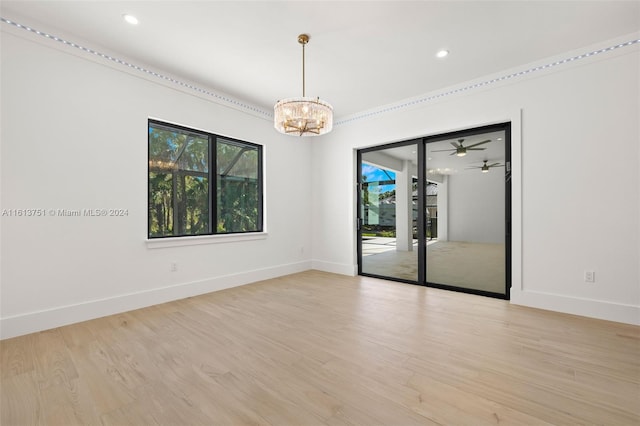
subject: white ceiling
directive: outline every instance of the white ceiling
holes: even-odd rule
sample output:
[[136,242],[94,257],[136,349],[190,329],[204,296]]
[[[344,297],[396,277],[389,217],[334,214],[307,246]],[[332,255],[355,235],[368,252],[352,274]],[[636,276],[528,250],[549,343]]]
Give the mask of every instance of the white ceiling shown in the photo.
[[[301,48],[297,41],[298,34],[307,33],[312,37],[306,49],[306,89],[308,96],[317,96],[333,104],[337,119],[559,54],[578,48],[638,31],[640,27],[640,2],[636,1],[325,1],[61,1],[3,1],[0,7],[1,16],[130,61],[236,98],[269,111],[278,99],[301,95]],[[132,27],[121,19],[125,12],[139,17],[140,24]],[[444,47],[452,52],[446,59],[435,59],[435,53]]]

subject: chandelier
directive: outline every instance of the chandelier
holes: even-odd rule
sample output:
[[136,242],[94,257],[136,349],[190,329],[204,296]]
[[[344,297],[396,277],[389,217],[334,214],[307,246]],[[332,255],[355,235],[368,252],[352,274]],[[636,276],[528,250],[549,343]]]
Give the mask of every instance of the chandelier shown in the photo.
[[274,127],[280,132],[286,134],[292,134],[302,136],[312,136],[321,135],[330,132],[333,126],[333,109],[330,104],[317,98],[305,97],[305,46],[309,40],[309,36],[305,34],[298,35],[298,41],[302,46],[302,97],[282,99],[277,102],[274,107]]

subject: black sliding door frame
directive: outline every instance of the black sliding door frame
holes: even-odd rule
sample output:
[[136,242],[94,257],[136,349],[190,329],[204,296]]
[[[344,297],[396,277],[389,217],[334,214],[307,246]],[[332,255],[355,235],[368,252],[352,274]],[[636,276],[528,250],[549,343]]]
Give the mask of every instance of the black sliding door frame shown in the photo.
[[[475,294],[508,300],[510,298],[511,274],[512,267],[511,262],[512,251],[511,230],[512,217],[511,194],[511,122],[479,127],[441,134],[405,141],[361,149],[357,151],[357,203],[356,214],[358,275],[367,276],[443,289]],[[430,282],[427,281],[427,259],[426,228],[427,224],[426,209],[427,162],[426,155],[426,144],[440,141],[463,138],[497,131],[504,131],[505,149],[504,179],[505,189],[505,220],[504,227],[505,249],[505,293],[497,293]],[[415,145],[417,149],[417,172],[418,176],[417,189],[417,210],[418,268],[417,281],[368,273],[363,271],[362,235],[363,229],[363,214],[362,207],[363,201],[362,154],[401,146]]]

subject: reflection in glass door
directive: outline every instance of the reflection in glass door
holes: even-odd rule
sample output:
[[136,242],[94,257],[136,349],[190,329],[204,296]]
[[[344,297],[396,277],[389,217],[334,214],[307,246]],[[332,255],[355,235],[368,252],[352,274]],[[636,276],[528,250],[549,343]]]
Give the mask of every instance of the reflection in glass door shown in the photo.
[[472,133],[448,135],[426,140],[426,157],[427,179],[426,192],[428,221],[433,214],[433,205],[437,211],[436,238],[427,238],[426,281],[433,286],[463,289],[476,293],[506,296],[506,235],[505,166],[507,162],[505,146],[507,135],[505,129],[490,130],[484,129]]
[[360,179],[359,184],[359,273],[415,282],[419,280],[418,241],[417,236],[418,220],[418,147],[415,142],[396,146],[359,152]]

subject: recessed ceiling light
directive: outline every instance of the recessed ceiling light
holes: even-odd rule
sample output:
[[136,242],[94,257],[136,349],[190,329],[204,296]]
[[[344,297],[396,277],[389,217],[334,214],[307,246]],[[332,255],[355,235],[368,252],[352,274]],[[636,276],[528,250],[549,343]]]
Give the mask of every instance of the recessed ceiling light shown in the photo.
[[139,22],[139,21],[135,16],[128,14],[123,14],[123,19],[128,23],[133,25],[137,25]]
[[437,52],[436,57],[440,58],[444,58],[444,57],[448,56],[449,52],[449,51],[444,49]]

